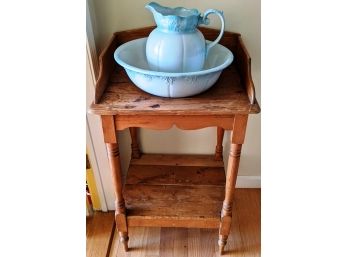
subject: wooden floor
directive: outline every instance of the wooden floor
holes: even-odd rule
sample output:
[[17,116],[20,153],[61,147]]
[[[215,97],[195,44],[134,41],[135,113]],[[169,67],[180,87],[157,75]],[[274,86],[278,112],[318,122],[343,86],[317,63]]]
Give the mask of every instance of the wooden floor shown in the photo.
[[[113,219],[114,215],[111,213],[98,213],[92,218],[88,218],[87,225],[87,257],[168,257],[214,257],[220,256],[218,253],[218,229],[197,229],[175,228],[159,228],[133,227],[129,228],[129,243],[130,251],[125,253],[118,239],[118,233],[113,233],[114,225]],[[260,201],[260,189],[237,189],[233,207],[232,228],[225,250],[224,256],[243,257],[252,257],[260,256],[260,209],[261,205]]]

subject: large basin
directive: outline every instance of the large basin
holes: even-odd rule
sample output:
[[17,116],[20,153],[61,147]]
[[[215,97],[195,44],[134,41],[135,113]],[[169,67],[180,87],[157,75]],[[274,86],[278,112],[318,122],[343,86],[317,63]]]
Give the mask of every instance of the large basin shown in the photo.
[[172,73],[156,71],[150,69],[146,58],[146,42],[147,38],[142,38],[133,40],[119,46],[114,53],[114,58],[118,64],[125,68],[126,73],[134,84],[141,89],[151,94],[163,97],[171,97],[173,98],[190,96],[198,94],[210,88],[218,79],[223,69],[230,65],[233,60],[233,55],[231,51],[222,45],[218,44],[211,48],[206,59],[204,67],[201,71],[178,73]]

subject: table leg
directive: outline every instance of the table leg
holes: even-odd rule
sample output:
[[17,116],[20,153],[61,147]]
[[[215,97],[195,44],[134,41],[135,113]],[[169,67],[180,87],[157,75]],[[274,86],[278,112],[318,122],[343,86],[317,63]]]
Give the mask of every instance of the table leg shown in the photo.
[[137,133],[138,135],[138,128],[134,127],[130,127],[129,129],[131,137],[132,142],[131,143],[132,155],[131,155],[133,159],[139,159],[141,154],[139,149],[138,140]]
[[228,236],[230,231],[232,218],[232,203],[235,189],[235,185],[237,177],[242,144],[232,144],[231,147],[228,164],[226,178],[225,198],[224,200],[221,215],[221,221],[219,235],[219,242],[218,240],[220,254],[222,254],[227,241]]
[[215,153],[215,160],[219,161],[223,160],[222,151],[223,153],[223,148],[222,144],[224,133],[224,129],[220,127],[217,127],[217,143]]
[[125,251],[128,251],[128,231],[126,217],[126,213],[125,202],[122,193],[122,177],[121,170],[119,153],[119,149],[117,141],[116,130],[114,123],[113,116],[102,116],[102,121],[104,136],[104,140],[106,144],[109,163],[111,169],[111,173],[115,196],[115,219],[117,231],[118,231],[120,236],[120,241],[122,242]]
[[230,231],[232,218],[232,203],[234,195],[235,187],[238,171],[239,165],[242,146],[244,140],[247,121],[248,115],[236,115],[234,122],[233,130],[231,133],[231,147],[229,155],[228,164],[226,172],[226,176],[225,197],[221,213],[221,219],[219,233],[219,238],[218,242],[220,254],[223,254],[224,248],[227,242],[228,236]]

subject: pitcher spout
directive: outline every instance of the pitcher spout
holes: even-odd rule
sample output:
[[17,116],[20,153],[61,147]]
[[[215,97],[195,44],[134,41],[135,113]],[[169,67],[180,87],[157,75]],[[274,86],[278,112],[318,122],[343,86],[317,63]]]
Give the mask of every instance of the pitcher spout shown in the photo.
[[155,21],[158,29],[168,32],[194,32],[196,29],[200,15],[199,11],[196,9],[188,9],[183,7],[179,7],[173,8],[162,6],[155,2],[151,2],[144,7],[152,12]]
[[156,8],[161,7],[158,3],[152,2],[151,2],[144,7],[146,8],[152,12],[153,14],[157,13],[157,12]]

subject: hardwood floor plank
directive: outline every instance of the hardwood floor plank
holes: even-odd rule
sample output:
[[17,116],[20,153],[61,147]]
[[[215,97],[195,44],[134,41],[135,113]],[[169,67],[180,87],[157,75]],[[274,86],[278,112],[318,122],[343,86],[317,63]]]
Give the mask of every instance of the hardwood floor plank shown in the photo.
[[112,240],[112,243],[110,248],[110,252],[108,257],[117,257],[117,253],[119,245],[119,237],[117,231],[115,230]]
[[171,165],[180,166],[195,166],[216,167],[224,167],[223,161],[216,161],[213,155],[178,155],[170,154],[172,155],[166,154],[143,154],[140,159],[131,159],[131,165],[166,165],[173,166]]
[[160,234],[161,228],[157,227],[147,227],[145,231],[146,231],[146,235],[147,239],[146,238],[146,243],[144,251],[145,251],[145,257],[151,257],[160,256]]
[[200,229],[200,255],[198,256],[205,257],[214,257],[216,252],[215,245],[217,245],[218,233],[218,229]]
[[[239,204],[238,201],[234,201],[234,203],[232,209],[232,219],[231,230],[225,247],[224,256],[229,257],[249,257],[248,255],[244,255],[243,250],[243,242],[241,238],[240,229],[237,212],[237,205]],[[220,256],[217,252],[216,256]],[[235,190],[238,191],[239,189]]]
[[188,229],[188,256],[193,257],[200,257],[200,229]]
[[108,256],[110,250],[111,242],[114,230],[114,213],[112,212],[102,213],[104,212],[95,212],[92,217],[87,218],[86,227],[86,257],[104,257]]
[[188,229],[186,228],[175,228],[174,245],[174,256],[188,257]]
[[131,257],[143,257],[145,256],[146,242],[147,241],[146,234],[146,228],[144,227],[135,227],[132,229],[132,233],[133,237],[132,242],[130,242],[129,246],[131,250]]
[[170,228],[161,228],[160,237],[160,256],[163,257],[175,257],[173,249],[174,249],[175,227],[174,229]]
[[247,257],[259,257],[261,248],[261,238],[260,234],[261,230],[260,209],[261,199],[260,200],[261,193],[260,189],[240,189],[236,195],[236,201],[238,201],[236,214],[238,215],[238,222],[240,230],[241,237],[243,244],[243,251]]
[[[143,246],[144,246],[146,242],[144,242],[145,238],[145,232],[144,234],[145,228],[143,227],[133,227],[128,230],[129,241],[128,244],[129,248],[128,252],[125,252],[122,244],[118,242],[118,248],[115,257],[135,257],[144,256],[144,250]],[[119,240],[119,238],[116,239]]]

